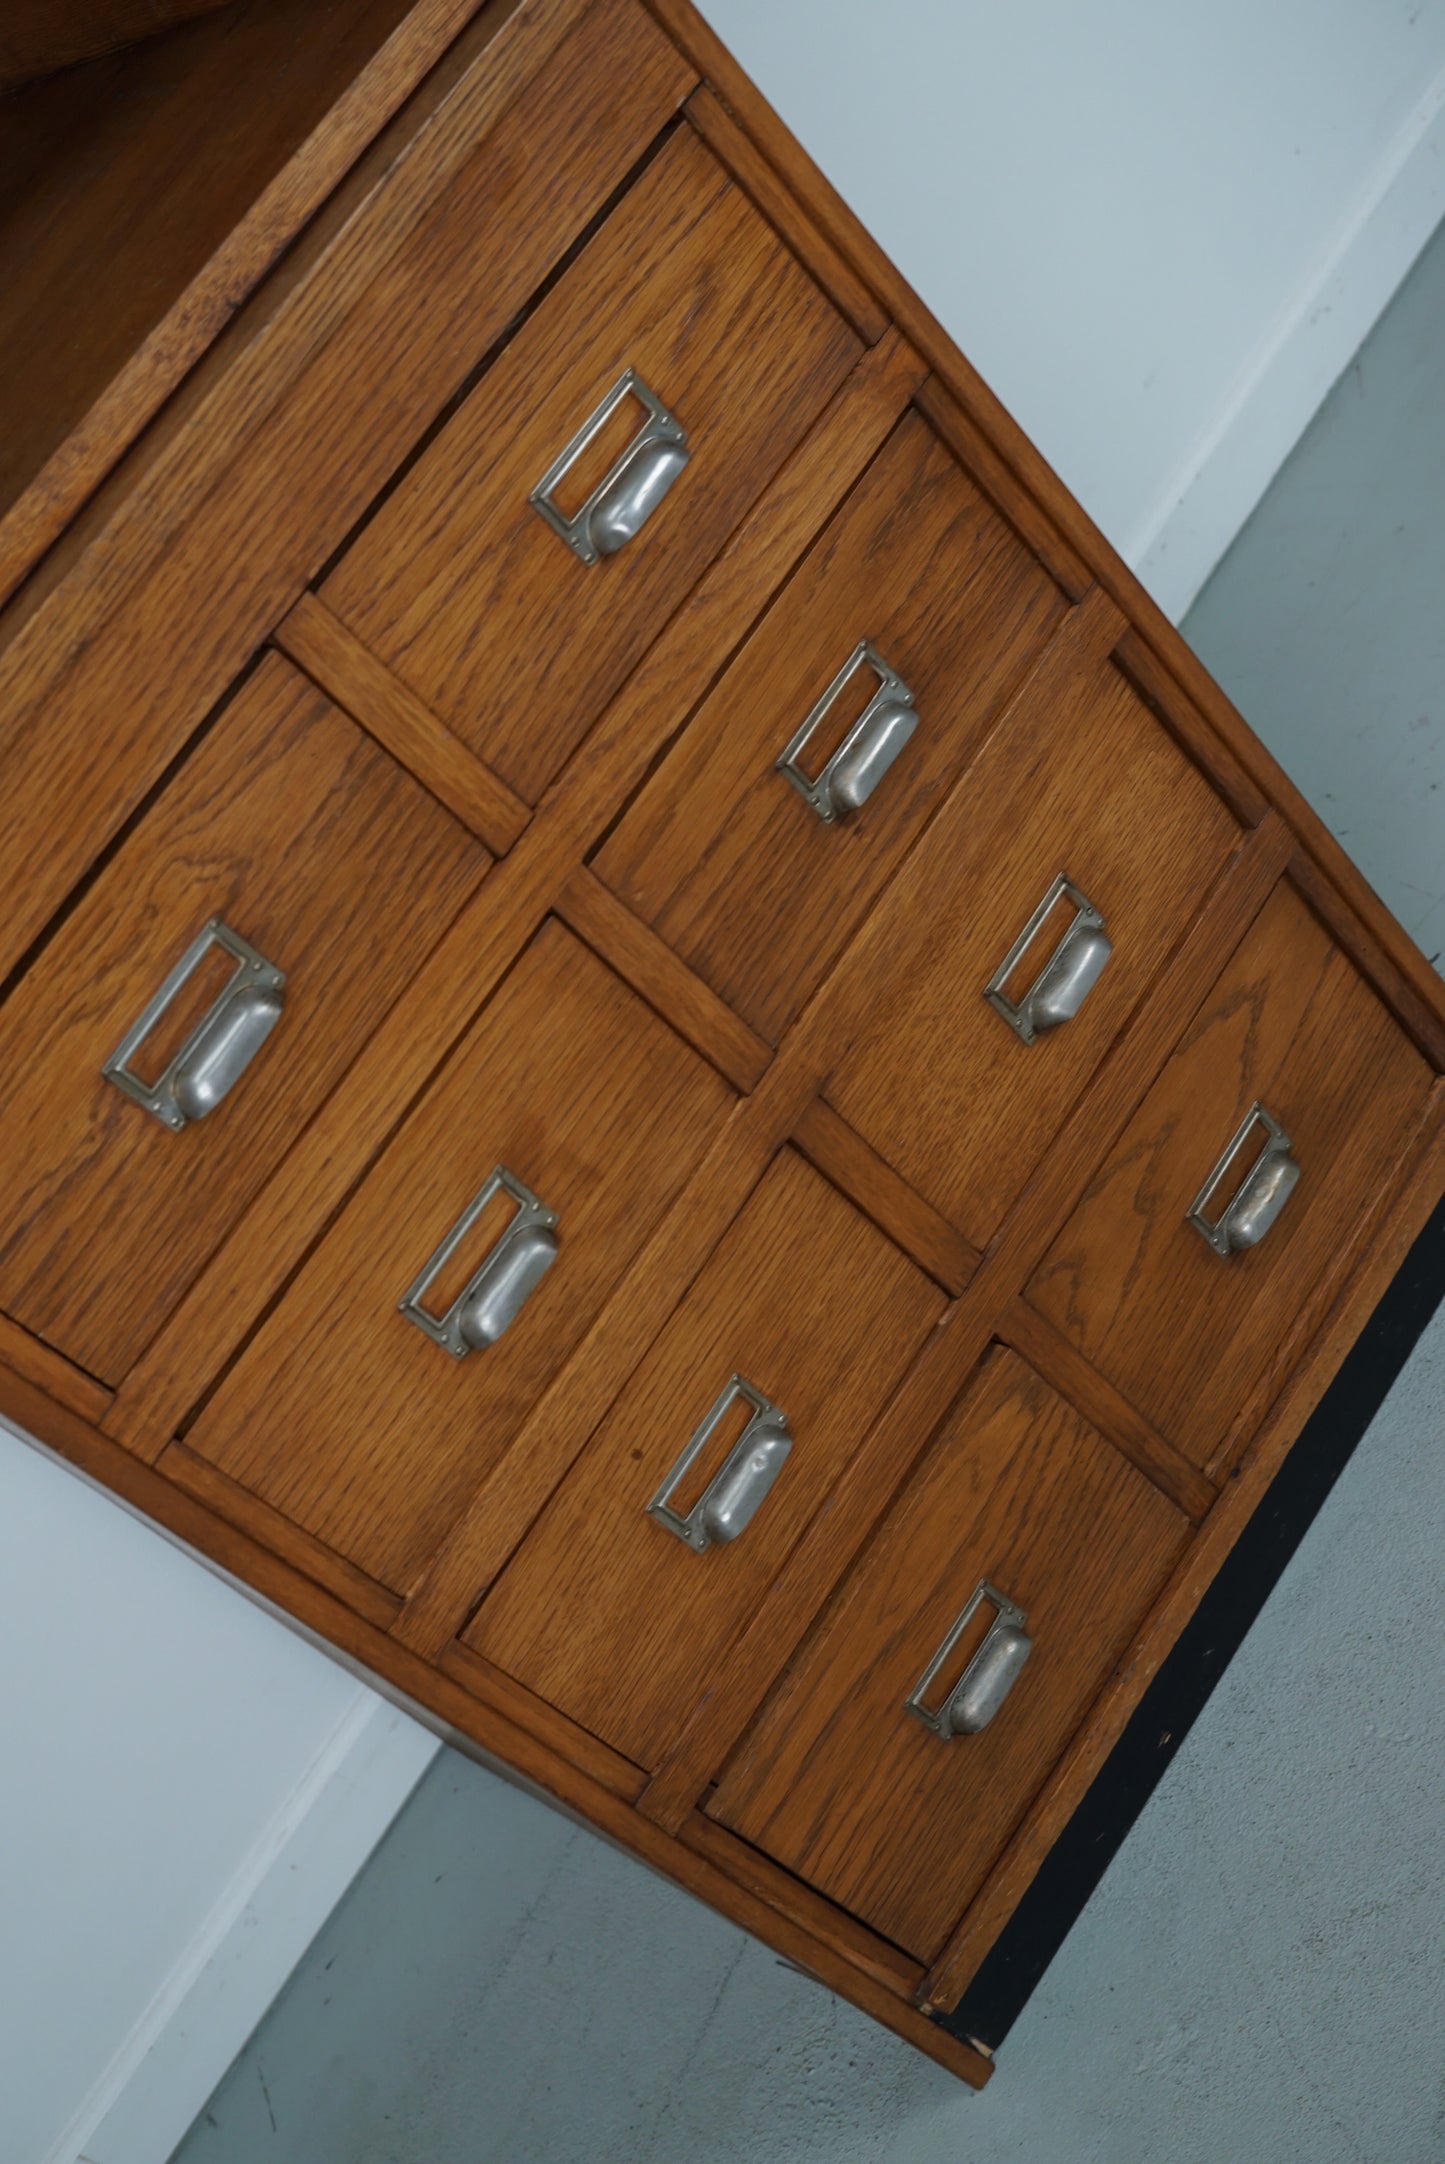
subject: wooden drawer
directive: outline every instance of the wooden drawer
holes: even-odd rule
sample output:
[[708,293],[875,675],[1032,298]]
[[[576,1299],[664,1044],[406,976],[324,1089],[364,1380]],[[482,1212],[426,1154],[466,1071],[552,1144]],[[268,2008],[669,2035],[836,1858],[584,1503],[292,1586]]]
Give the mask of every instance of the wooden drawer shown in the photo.
[[[875,1001],[867,1025],[828,1080],[826,1098],[860,1135],[978,1247],[986,1247],[1007,1208],[1137,1002],[1178,941],[1241,835],[1235,818],[1115,666],[1106,660],[1061,687],[1031,685],[973,764],[882,904],[881,929],[893,991]],[[1101,913],[1113,953],[1073,1018],[1025,1039],[985,998],[987,987],[1061,874]],[[1062,894],[1003,989],[1018,1004],[1076,921],[1076,903]]]
[[[1013,1354],[996,1349],[942,1430],[929,1455],[727,1768],[707,1809],[715,1817],[923,1962],[936,1955],[1125,1646],[1179,1552],[1188,1530],[1184,1517]],[[1033,1651],[989,1725],[978,1732],[940,1735],[908,1710],[908,1702],[979,1584],[992,1585],[1023,1611]],[[983,1601],[923,1697],[936,1714],[959,1684],[997,1613]]]
[[[831,1187],[791,1152],[777,1160],[472,1625],[467,1642],[640,1765],[655,1766],[726,1660],[730,1645],[820,1507],[942,1310],[943,1296]],[[675,1526],[701,1508],[710,1483],[716,1501],[747,1422],[751,1448],[764,1447],[764,1470],[741,1508],[754,1510],[742,1532],[697,1548]],[[785,1414],[792,1447],[761,1501],[755,1500],[773,1469],[771,1416],[734,1397],[666,1500],[670,1523],[647,1509],[736,1376]]]
[[[524,798],[533,803],[859,355],[860,342],[694,135],[680,130],[500,355],[326,584],[324,598],[364,641]],[[635,370],[686,431],[689,463],[634,537],[615,555],[584,563],[528,498],[627,369]],[[630,396],[554,492],[562,512],[575,514],[643,418],[640,404]]]
[[[943,794],[975,752],[1000,701],[1064,610],[1058,589],[919,416],[905,417],[816,544],[764,622],[596,857],[597,873],[757,1030],[773,1041],[805,1000]],[[920,716],[910,740],[861,807],[827,822],[778,767],[778,757],[865,639],[905,683]],[[879,685],[878,674],[865,663],[822,719],[799,764],[813,779]]]
[[[433,1088],[189,1434],[186,1447],[384,1587],[405,1593],[474,1488],[500,1457],[536,1399],[563,1364],[703,1151],[731,1098],[725,1084],[569,933],[550,921],[525,951]],[[557,1214],[558,1258],[502,1338],[458,1360],[397,1306],[499,1164]],[[499,1196],[438,1275],[420,1304],[439,1314],[496,1247],[507,1205]]]
[[[0,1015],[0,1062],[6,1077],[6,1118],[0,1133],[0,1306],[107,1382],[120,1380],[480,879],[489,858],[468,833],[285,661],[269,656],[52,937]],[[170,974],[214,918],[285,974],[283,1018],[214,1111],[172,1128],[101,1073]],[[213,945],[128,1061],[128,1069],[154,1084],[239,964],[231,952]],[[180,1096],[195,1109],[201,1099],[193,1065]]]
[[[1425,1107],[1433,1072],[1291,885],[1278,886],[1033,1280],[1027,1296],[1195,1463],[1217,1471],[1233,1457],[1253,1401],[1299,1356],[1302,1329],[1338,1284],[1352,1258],[1352,1233],[1386,1186]],[[1285,1130],[1300,1169],[1299,1184],[1258,1246],[1221,1256],[1186,1219],[1212,1170],[1257,1101]],[[1214,1222],[1267,1146],[1257,1122],[1205,1215]]]

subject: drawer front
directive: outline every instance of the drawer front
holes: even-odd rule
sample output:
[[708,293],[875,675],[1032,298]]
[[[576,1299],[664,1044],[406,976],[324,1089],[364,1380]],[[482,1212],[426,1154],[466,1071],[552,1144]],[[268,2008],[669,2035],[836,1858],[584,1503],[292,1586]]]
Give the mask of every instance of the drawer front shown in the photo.
[[[811,992],[905,849],[973,753],[999,700],[1046,639],[1065,606],[1061,593],[921,419],[910,413],[890,438],[770,612],[595,860],[598,874],[755,1028],[773,1041]],[[861,804],[827,819],[777,764],[800,728],[864,641],[904,681],[917,717],[912,733]],[[797,757],[801,773],[814,782],[880,691],[880,674],[864,657]],[[876,708],[863,742],[887,729]]]
[[[570,1353],[705,1149],[731,1098],[725,1085],[586,949],[549,921],[500,988],[420,1107],[190,1433],[186,1446],[391,1591],[403,1594]],[[443,1318],[477,1275],[492,1269],[497,1299],[527,1293],[505,1333],[485,1341],[486,1299],[475,1305],[474,1341],[460,1358],[398,1308],[500,1165],[555,1218],[556,1263],[536,1275],[544,1247],[515,1238],[526,1227],[506,1192],[495,1196],[415,1300],[423,1314]]]
[[[119,1381],[414,972],[489,863],[470,835],[285,661],[268,657],[53,937],[0,1015],[0,1064],[6,1076],[6,1118],[0,1136],[0,1307],[106,1381]],[[151,1086],[178,1057],[175,1081],[145,1104],[101,1072],[213,919],[285,976],[278,993],[244,966],[244,953],[213,942],[123,1066]],[[215,999],[225,1002],[205,1040],[198,1029]]]
[[[745,510],[833,393],[860,352],[860,342],[698,140],[681,129],[521,329],[368,528],[324,589],[328,605],[514,788],[534,803]],[[687,463],[680,472],[665,439],[636,455],[659,476],[640,485],[645,521],[615,552],[586,563],[528,499],[630,368],[686,432]],[[557,511],[572,519],[645,418],[630,394],[551,492]],[[622,526],[603,520],[614,543]]]
[[[654,1767],[727,1658],[729,1647],[859,1445],[942,1310],[942,1295],[812,1169],[787,1152],[774,1165],[472,1625],[466,1642],[642,1766]],[[719,1419],[670,1487],[671,1477],[716,1407]],[[787,1439],[780,1447],[769,1406],[780,1409]],[[725,1399],[736,1376],[755,1393]]]
[[[1116,668],[1106,661],[1059,694],[1030,690],[990,740],[885,900],[883,926],[894,993],[876,1000],[868,1024],[829,1082],[828,1100],[859,1134],[979,1247],[985,1246],[1046,1145],[1179,938],[1241,836],[1235,818]],[[1076,953],[1086,974],[1102,951],[1080,901],[1093,905],[1112,952],[1070,1017],[1028,1030],[1029,996],[1055,958],[1066,973]],[[987,990],[1061,876],[1069,881],[1000,989],[1016,1011],[1016,1023],[988,1001]]]
[[[936,1441],[929,1456],[728,1767],[708,1808],[712,1815],[925,1963],[936,1955],[1129,1640],[1180,1551],[1188,1529],[1185,1518],[1016,1357],[996,1350]],[[908,1706],[980,1584],[1015,1604],[1032,1649],[1019,1669],[1000,1609],[983,1598],[920,1697],[948,1733],[939,1733]],[[995,1681],[1010,1686],[985,1727],[952,1733],[943,1708],[982,1704],[977,1683],[1003,1647]]]
[[[1285,1341],[1313,1302],[1328,1296],[1347,1263],[1351,1230],[1381,1192],[1425,1107],[1433,1073],[1294,889],[1278,887],[1029,1287],[1028,1297],[1187,1455],[1206,1468],[1231,1456],[1240,1411],[1289,1351]],[[1221,1255],[1187,1218],[1202,1189],[1256,1102],[1286,1131],[1300,1178],[1258,1245]],[[1256,1170],[1269,1183],[1269,1133],[1256,1119],[1203,1214],[1212,1225]]]

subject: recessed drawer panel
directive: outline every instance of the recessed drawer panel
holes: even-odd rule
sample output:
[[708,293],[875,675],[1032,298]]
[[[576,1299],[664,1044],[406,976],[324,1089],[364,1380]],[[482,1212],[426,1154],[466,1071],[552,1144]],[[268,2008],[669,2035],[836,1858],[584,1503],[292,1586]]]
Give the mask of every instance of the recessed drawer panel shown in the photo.
[[472,1625],[466,1642],[639,1764],[653,1767],[703,1695],[735,1637],[860,1444],[941,1311],[944,1297],[829,1185],[789,1152],[770,1171]]
[[[595,859],[598,874],[754,1027],[772,1041],[811,992],[905,849],[974,751],[1000,698],[1044,642],[1066,604],[1054,584],[918,415],[910,414],[895,431],[766,618]],[[778,764],[812,718],[814,725],[785,772]]]
[[119,1382],[433,945],[490,861],[472,837],[287,662],[268,657],[59,929],[0,1014],[0,1069],[5,1075],[6,1115],[0,1147],[0,1306],[105,1381]]
[[529,803],[536,800],[741,516],[841,382],[862,348],[852,332],[692,132],[682,128],[519,331],[368,528],[324,589],[327,604]]
[[1378,1196],[1406,1147],[1432,1085],[1433,1073],[1292,886],[1278,887],[1038,1272],[1027,1295],[1183,1451],[1205,1468],[1232,1456],[1239,1416],[1273,1367],[1297,1357],[1293,1336],[1310,1305],[1326,1297],[1347,1265],[1352,1230]]
[[996,1350],[935,1441],[928,1457],[724,1772],[709,1813],[923,1962],[934,1958],[1116,1662],[1175,1560],[1188,1530],[1184,1517],[1013,1354]]
[[890,984],[826,1088],[833,1107],[932,1204],[982,1248],[1130,1013],[1178,941],[1240,837],[1236,819],[1117,669],[1106,661],[1059,693],[1030,690],[987,744],[882,904]]
[[185,1440],[189,1448],[391,1591],[403,1594],[569,1355],[707,1145],[731,1097],[723,1082],[596,959],[553,922],[525,952],[415,1114]]

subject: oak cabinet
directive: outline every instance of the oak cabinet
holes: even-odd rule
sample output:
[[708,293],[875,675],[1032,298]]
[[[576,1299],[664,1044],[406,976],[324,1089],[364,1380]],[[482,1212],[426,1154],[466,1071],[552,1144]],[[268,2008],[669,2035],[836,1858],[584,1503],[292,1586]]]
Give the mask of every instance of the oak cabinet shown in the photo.
[[[990,2069],[952,2013],[1444,1187],[1445,1000],[1430,970],[932,319],[834,198],[684,0],[419,0],[359,69],[239,224],[218,191],[214,250],[0,523],[4,978],[0,1007],[0,1407],[467,1744],[544,1789],[973,2083]],[[185,97],[198,127],[216,87],[200,28]],[[100,198],[66,227],[72,249],[110,229]]]

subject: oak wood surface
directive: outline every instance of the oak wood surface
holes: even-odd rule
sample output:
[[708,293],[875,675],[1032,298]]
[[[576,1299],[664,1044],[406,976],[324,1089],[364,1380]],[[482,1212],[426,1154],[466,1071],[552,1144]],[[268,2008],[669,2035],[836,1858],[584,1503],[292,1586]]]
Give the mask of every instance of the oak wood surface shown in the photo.
[[112,1392],[104,1385],[57,1354],[53,1349],[0,1313],[0,1364],[88,1422],[100,1423],[112,1400]]
[[[513,339],[324,585],[325,603],[527,801],[534,803],[754,498],[835,391],[860,351],[858,340],[695,136],[680,129]],[[544,522],[528,495],[625,369],[632,366],[688,429],[691,462],[640,532],[617,556],[586,566]],[[562,490],[568,511],[581,499]]]
[[[802,1530],[827,1503],[836,1475],[859,1447],[942,1308],[944,1297],[806,1163],[787,1151],[776,1160],[465,1633],[469,1645],[640,1765],[654,1767],[720,1666],[759,1593],[784,1565]],[[784,1409],[793,1450],[756,1516],[736,1541],[698,1554],[645,1511],[691,1434],[735,1373]],[[690,1508],[737,1438],[733,1428],[716,1437],[674,1508]]]
[[[881,1420],[866,1452],[837,1483],[824,1538],[805,1537],[788,1571],[760,1602],[724,1677],[719,1678],[640,1800],[641,1809],[671,1831],[680,1828],[785,1664],[790,1651],[855,1558],[877,1518],[876,1467],[888,1464],[899,1486],[982,1355],[1000,1314],[1012,1302],[1085,1186],[1088,1175],[1166,1060],[1198,1000],[1262,904],[1290,852],[1290,839],[1281,822],[1265,822],[1223,877],[1148,1005],[1120,1041],[1060,1131],[979,1269],[949,1309]],[[853,1477],[867,1464],[871,1484]]]
[[[511,856],[492,873],[486,909],[465,909],[336,1093],[118,1393],[106,1429],[152,1459],[298,1262],[435,1065],[537,924],[616,801],[634,787],[668,730],[671,713],[717,670],[749,629],[775,586],[891,426],[917,379],[917,362],[901,341],[889,338],[869,353],[610,709],[588,753],[559,780]],[[463,1563],[459,1571],[460,1622],[476,1583]]]
[[[0,1306],[104,1381],[120,1380],[410,979],[418,962],[476,887],[490,859],[473,838],[292,667],[276,655],[266,660],[66,921],[0,1012],[0,1062],[8,1079],[0,1142]],[[203,1120],[174,1133],[102,1076],[102,1065],[210,918],[220,918],[287,974],[283,1018],[225,1101]],[[178,1041],[135,1061],[143,1073],[158,1072]],[[201,1011],[182,993],[172,1011],[193,1025]]]
[[0,92],[109,50],[143,39],[227,4],[231,0],[8,0],[5,17],[0,26]]
[[[596,872],[765,1038],[775,1042],[977,749],[998,708],[1064,613],[1062,598],[918,416],[906,417],[594,861]],[[866,637],[914,692],[920,716],[913,738],[861,811],[829,825],[776,768],[777,757],[858,644]]]
[[[1014,1356],[997,1350],[937,1439],[926,1462],[723,1774],[707,1811],[920,1959],[935,1954],[1127,1642],[1184,1543],[1188,1521]],[[1000,1711],[982,1734],[944,1740],[907,1712],[904,1705],[976,1584],[989,1580],[1025,1610],[1035,1650]]]
[[[1029,1286],[1028,1299],[1174,1444],[1200,1466],[1212,1463],[1247,1394],[1277,1361],[1285,1325],[1317,1298],[1328,1298],[1341,1274],[1339,1250],[1355,1219],[1385,1184],[1425,1106],[1433,1079],[1426,1063],[1287,880],[1278,887],[1181,1039],[1177,1052],[1098,1172]],[[1299,1186],[1258,1248],[1221,1258],[1185,1219],[1206,1177],[1257,1098],[1285,1127],[1302,1170]]]
[[1202,716],[1213,738],[1251,778],[1265,799],[1286,817],[1329,883],[1369,933],[1371,951],[1386,954],[1424,1012],[1445,1023],[1445,1002],[1433,968],[1219,686],[992,391],[784,125],[691,0],[644,0],[651,14],[662,24],[786,187],[797,194],[811,219],[842,253],[899,329],[923,356],[987,452],[1000,498],[1010,494],[1028,522],[1046,521],[1062,544],[1119,603],[1137,636]]
[[947,1291],[958,1295],[979,1263],[979,1254],[844,1122],[821,1097],[808,1103],[794,1128],[794,1142],[803,1155],[837,1185]]
[[[542,929],[399,1137],[187,1435],[187,1446],[394,1591],[404,1593],[588,1326],[703,1150],[730,1097],[725,1085],[574,939],[555,923]],[[560,1257],[499,1343],[457,1361],[396,1310],[399,1298],[499,1162],[559,1214]],[[459,1281],[432,1296],[443,1304],[480,1263],[489,1241],[483,1238],[458,1261]]]
[[918,1999],[926,2007],[946,2010],[955,2005],[1120,1736],[1132,1712],[1195,1610],[1359,1333],[1361,1316],[1378,1302],[1445,1190],[1445,1082],[1436,1082],[1420,1139],[1383,1197],[1385,1230],[1356,1260],[1356,1267],[1264,1424],[1226,1482],[1205,1526],[1189,1546],[1143,1627],[1000,1858],[997,1867],[940,1954]]
[[[894,970],[864,1033],[829,1079],[827,1101],[913,1186],[980,1249],[993,1237],[1003,1213],[1119,1029],[1174,948],[1240,835],[1235,820],[1109,662],[1102,662],[1062,683],[1043,674],[984,748],[880,908],[897,945]],[[1076,1018],[1026,1044],[984,998],[984,989],[1061,872],[1102,912],[1114,947],[1111,958]],[[1010,983],[1033,981],[1072,912],[1063,902]]]
[[276,631],[276,643],[448,809],[501,856],[515,843],[531,815],[528,807],[464,745],[330,613],[313,593],[303,594]]
[[645,1862],[763,1939],[782,1956],[852,2002],[971,2086],[982,2087],[994,2070],[986,2054],[949,2036],[907,2001],[898,1978],[886,1984],[811,1928],[816,1906],[802,1888],[791,1907],[755,1894],[745,1874],[731,1876],[719,1865],[720,1842],[706,1852],[663,1833],[620,1797],[500,1710],[353,1613],[327,1592],[84,1421],[0,1365],[0,1412],[259,1598],[282,1613],[459,1747],[511,1777],[534,1785]]
[[[0,664],[0,707],[8,719],[0,771],[9,817],[0,839],[0,883],[14,883],[16,905],[6,913],[0,967],[23,951],[62,895],[324,560],[468,369],[480,359],[551,264],[636,161],[690,83],[685,68],[631,0],[598,0],[571,38],[493,123],[379,269],[371,255],[358,292],[341,263],[330,280],[341,320],[295,381],[258,385],[264,413],[199,502],[177,512],[172,536],[139,585],[122,571],[109,616],[100,592],[60,590],[25,626]],[[45,830],[52,844],[38,863],[21,838]],[[114,560],[104,549],[95,582],[105,588]]]

